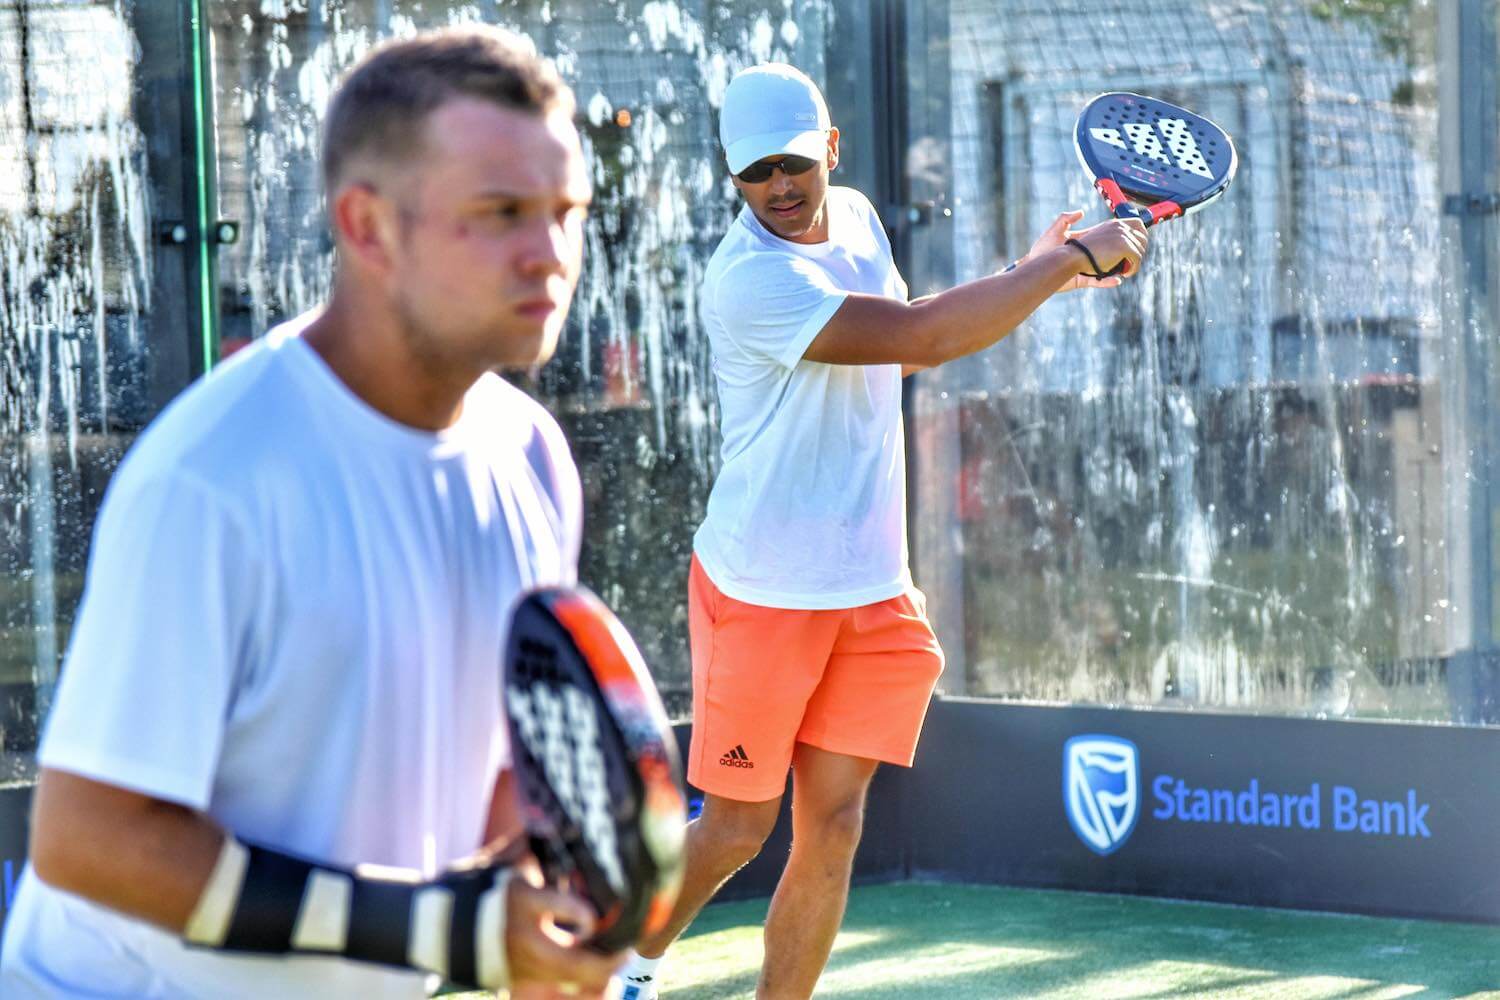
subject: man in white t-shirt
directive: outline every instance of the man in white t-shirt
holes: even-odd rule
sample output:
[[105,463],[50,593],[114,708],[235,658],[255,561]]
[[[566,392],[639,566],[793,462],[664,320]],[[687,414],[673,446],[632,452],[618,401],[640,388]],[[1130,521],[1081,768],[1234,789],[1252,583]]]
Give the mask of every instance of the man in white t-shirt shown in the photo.
[[880,761],[909,766],[943,658],[907,568],[901,376],[980,350],[1004,337],[1054,293],[1070,287],[1113,287],[1120,279],[1093,277],[1124,261],[1128,274],[1138,267],[1147,239],[1140,223],[1113,221],[1074,233],[1083,212],[1064,212],[1015,268],[910,303],[882,225],[868,199],[853,189],[828,186],[840,141],[817,86],[792,66],[764,65],[738,73],[728,87],[719,121],[728,167],[747,202],[706,268],[700,307],[712,350],[722,417],[722,465],[695,541],[689,593],[695,716],[688,779],[706,793],[701,818],[689,827],[685,883],[672,921],[622,969],[626,1000],[656,996],[659,957],[724,881],[758,853],[778,814],[789,765],[793,770],[793,848],[768,912],[758,997],[809,997],[828,957],[842,917],[868,784]]
[[569,90],[522,38],[483,28],[423,35],[377,48],[342,81],[326,117],[322,167],[339,268],[324,310],[277,329],[179,397],[141,437],[115,476],[96,526],[85,595],[40,755],[30,862],[6,927],[0,982],[5,1000],[42,997],[423,997],[439,977],[468,986],[513,987],[526,995],[602,995],[616,962],[584,948],[555,922],[589,932],[591,913],[579,900],[537,887],[534,867],[505,841],[515,831],[498,676],[509,609],[524,587],[573,582],[580,541],[582,491],[558,424],[493,370],[535,364],[551,356],[578,278],[589,188]]

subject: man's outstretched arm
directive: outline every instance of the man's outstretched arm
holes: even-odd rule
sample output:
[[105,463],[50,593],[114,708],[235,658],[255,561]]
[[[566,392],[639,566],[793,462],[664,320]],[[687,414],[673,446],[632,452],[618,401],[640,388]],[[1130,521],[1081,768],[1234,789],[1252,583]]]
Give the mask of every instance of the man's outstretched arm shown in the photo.
[[[803,353],[804,360],[833,364],[900,364],[909,370],[932,367],[986,348],[1010,333],[1044,302],[1080,274],[1093,271],[1089,261],[1076,247],[1064,245],[1030,257],[1014,270],[969,282],[910,303],[872,295],[850,294]],[[1109,270],[1122,260],[1129,264],[1129,274],[1137,272],[1146,244],[1145,226],[1135,220],[1111,220],[1077,234],[1103,269]]]

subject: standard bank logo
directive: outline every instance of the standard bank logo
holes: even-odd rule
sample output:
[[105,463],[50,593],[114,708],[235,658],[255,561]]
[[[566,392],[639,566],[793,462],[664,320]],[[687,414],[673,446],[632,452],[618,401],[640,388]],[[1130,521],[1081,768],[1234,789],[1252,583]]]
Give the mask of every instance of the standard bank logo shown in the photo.
[[1131,741],[1107,735],[1091,734],[1070,738],[1064,746],[1063,790],[1065,808],[1070,824],[1084,844],[1100,855],[1108,855],[1122,846],[1133,830],[1138,814],[1139,792],[1139,765],[1137,749]]

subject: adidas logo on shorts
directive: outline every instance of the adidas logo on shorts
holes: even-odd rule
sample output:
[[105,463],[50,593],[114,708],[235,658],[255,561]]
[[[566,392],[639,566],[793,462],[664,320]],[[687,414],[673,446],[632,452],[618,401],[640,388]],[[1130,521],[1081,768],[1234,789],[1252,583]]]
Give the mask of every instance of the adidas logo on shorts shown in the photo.
[[721,766],[744,768],[754,768],[754,764],[749,759],[742,745],[737,745],[734,749],[722,756],[719,762]]

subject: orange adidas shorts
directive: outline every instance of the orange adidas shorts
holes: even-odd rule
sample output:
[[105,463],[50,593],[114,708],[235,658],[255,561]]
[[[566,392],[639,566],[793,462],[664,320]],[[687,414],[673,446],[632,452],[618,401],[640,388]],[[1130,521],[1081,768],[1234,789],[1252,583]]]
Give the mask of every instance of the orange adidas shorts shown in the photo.
[[694,556],[689,577],[689,608],[694,714],[687,780],[709,794],[740,801],[764,801],[783,795],[795,743],[806,743],[832,752],[910,766],[926,712],[945,659],[925,615],[925,598],[916,590],[876,604],[837,610],[778,609],[740,602],[719,592]]

